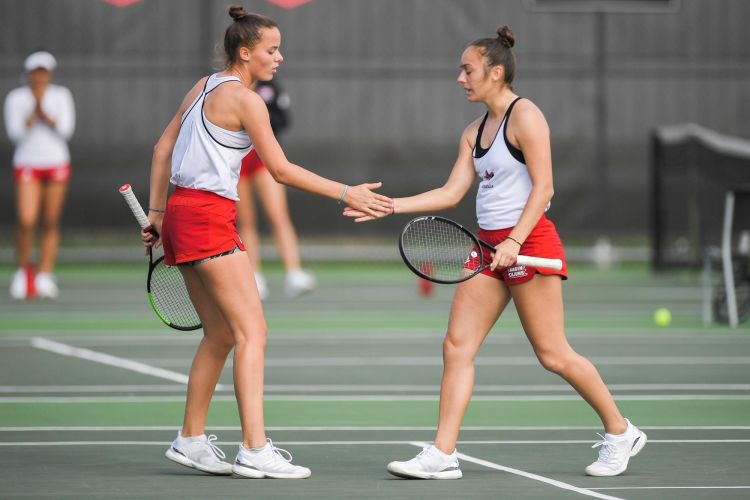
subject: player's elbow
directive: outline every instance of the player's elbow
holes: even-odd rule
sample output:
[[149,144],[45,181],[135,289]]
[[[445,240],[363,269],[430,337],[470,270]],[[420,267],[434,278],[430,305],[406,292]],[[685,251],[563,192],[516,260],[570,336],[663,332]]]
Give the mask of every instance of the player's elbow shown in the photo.
[[461,201],[462,197],[459,193],[449,190],[445,192],[443,199],[445,207],[445,209],[449,209],[456,208]]
[[554,189],[552,185],[550,184],[546,190],[545,192],[545,196],[548,202],[551,201],[554,195]]
[[290,181],[290,177],[288,169],[284,168],[270,168],[269,166],[268,170],[272,177],[276,182],[284,185],[288,185]]
[[154,146],[153,153],[153,159],[163,159],[169,157],[171,154],[171,149],[166,147],[161,141]]
[[554,195],[554,189],[551,182],[547,183],[538,184],[534,185],[534,190],[539,194],[537,195],[547,203],[550,202]]

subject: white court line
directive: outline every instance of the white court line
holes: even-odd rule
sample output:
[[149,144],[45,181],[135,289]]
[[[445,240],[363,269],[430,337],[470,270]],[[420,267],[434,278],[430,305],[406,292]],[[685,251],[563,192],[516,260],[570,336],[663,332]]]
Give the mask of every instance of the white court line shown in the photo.
[[[438,367],[443,365],[443,357],[435,356],[410,356],[360,357],[343,356],[339,357],[268,357],[264,365],[269,368],[280,367],[322,367],[326,368],[337,367],[392,366],[402,366],[413,367],[434,366]],[[633,356],[629,357],[617,356],[590,356],[589,360],[597,366],[622,366],[683,365],[687,366],[702,365],[750,365],[750,356]],[[522,356],[478,356],[475,361],[475,366],[538,366],[539,362],[536,357]],[[173,366],[189,366],[191,359],[172,358],[167,360],[156,358],[143,358],[144,362]]]
[[[15,427],[0,427],[0,432],[40,432],[51,431],[58,432],[135,431],[174,431],[179,426],[19,426]],[[430,426],[292,426],[269,426],[265,429],[270,432],[279,431],[309,431],[314,432],[367,431],[435,431],[436,427]],[[600,431],[602,427],[596,426],[464,426],[461,431]],[[750,430],[750,426],[641,426],[640,429],[647,430]],[[208,431],[241,431],[241,426],[210,426]],[[653,443],[653,438],[648,441]]]
[[[0,404],[38,403],[43,404],[87,403],[159,403],[184,402],[185,395],[165,395],[161,396],[36,396],[0,397]],[[301,394],[275,395],[271,394],[264,397],[264,401],[303,402],[439,402],[439,395],[315,395]],[[706,394],[699,394],[661,395],[657,394],[645,395],[623,395],[615,394],[615,399],[619,401],[750,401],[750,395],[742,395],[728,394],[724,395]],[[473,402],[556,402],[581,401],[580,396],[576,395],[564,396],[480,396],[471,397]],[[233,402],[237,400],[231,395],[215,395],[211,400],[215,402]]]
[[[0,442],[0,446],[32,446],[45,445],[68,446],[88,446],[100,444],[113,445],[169,445],[172,441],[114,441],[110,440],[90,441],[28,441]],[[590,444],[593,440],[459,440],[457,445],[556,445],[579,444]],[[415,442],[400,440],[327,440],[325,441],[277,441],[276,444],[301,446],[308,445],[312,446],[327,445],[375,445],[398,444],[411,444],[416,446]],[[649,444],[715,444],[738,443],[750,443],[750,439],[742,440],[649,440]],[[216,441],[215,444],[225,446],[235,444],[234,442]]]
[[[588,496],[609,500],[623,500],[618,497],[609,496],[586,489],[577,487],[570,484],[528,472],[494,463],[457,452],[457,456],[462,460],[509,473],[545,483],[563,489],[568,490]],[[423,448],[429,444],[422,442],[410,442],[411,445]]]
[[603,487],[589,488],[593,490],[640,490],[663,489],[750,489],[750,486],[657,486],[635,487],[626,487]]
[[[274,328],[269,336],[269,342],[286,341],[319,341],[323,340],[377,342],[383,340],[404,343],[427,340],[441,340],[444,335],[444,328],[410,328],[379,326],[363,328],[363,333],[351,333],[350,329],[334,332],[318,330],[310,332],[308,327],[301,326],[297,328]],[[728,341],[732,343],[750,343],[750,338],[726,333],[726,328],[699,329],[689,328],[670,328],[668,333],[655,327],[647,331],[654,333],[634,333],[633,327],[619,327],[607,328],[608,332],[622,331],[624,333],[608,333],[603,335],[600,328],[590,327],[571,328],[566,337],[570,339],[589,339],[593,341],[600,340],[604,342],[621,341],[631,344],[635,340],[660,343],[671,343],[675,340],[693,341],[699,344],[714,344],[718,341]],[[26,342],[30,336],[41,336],[54,334],[55,338],[84,343],[94,342],[107,344],[118,343],[125,345],[173,345],[178,344],[197,345],[200,340],[199,335],[164,335],[164,330],[140,331],[138,335],[128,330],[111,330],[112,335],[84,335],[72,333],[68,335],[60,334],[60,330],[45,329],[4,331],[0,345],[10,342]],[[515,336],[515,332],[520,331],[520,327],[497,327],[483,343],[512,343],[527,344],[528,340],[523,336]],[[306,333],[296,333],[303,329]]]
[[[149,365],[136,361],[87,349],[78,348],[62,343],[39,337],[35,337],[31,339],[31,345],[36,348],[63,355],[73,357],[120,368],[184,384],[188,383],[189,377],[184,374]],[[219,387],[224,388],[221,384],[217,384],[217,388]]]
[[[28,385],[0,386],[0,393],[6,394],[23,393],[80,393],[155,392],[185,392],[185,385],[128,384],[130,385]],[[264,386],[266,392],[386,392],[439,392],[439,385],[416,385],[394,384],[367,385],[339,384],[272,384]],[[611,391],[650,391],[661,390],[680,391],[684,390],[703,391],[750,391],[750,384],[698,384],[687,383],[683,384],[612,384],[608,386]],[[536,385],[476,385],[473,392],[573,392],[572,387],[566,384],[538,384]],[[226,384],[216,390],[224,392],[233,392],[233,388]]]

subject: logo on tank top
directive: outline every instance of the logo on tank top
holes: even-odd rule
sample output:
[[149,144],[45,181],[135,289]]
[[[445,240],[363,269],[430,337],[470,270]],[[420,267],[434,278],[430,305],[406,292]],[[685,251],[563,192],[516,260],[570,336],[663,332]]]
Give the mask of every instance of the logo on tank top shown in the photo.
[[484,183],[480,185],[481,189],[489,189],[494,187],[494,184],[490,182],[494,177],[495,176],[495,172],[487,170],[486,169],[482,175],[482,180]]

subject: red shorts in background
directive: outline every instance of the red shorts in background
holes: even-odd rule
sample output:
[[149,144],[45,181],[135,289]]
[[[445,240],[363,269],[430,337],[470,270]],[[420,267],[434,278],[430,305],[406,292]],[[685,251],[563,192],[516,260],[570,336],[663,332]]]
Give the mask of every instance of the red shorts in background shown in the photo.
[[266,167],[262,161],[259,157],[255,149],[254,148],[243,158],[240,173],[240,178],[248,178],[253,176]]
[[14,179],[16,184],[24,182],[34,181],[45,182],[69,182],[72,170],[69,163],[63,165],[39,168],[39,167],[16,166],[14,169]]
[[192,189],[177,187],[168,202],[163,222],[161,236],[164,249],[164,263],[170,266],[192,262],[228,252],[238,247],[244,252],[245,248],[236,230],[236,214],[235,201],[210,192]]
[[[536,273],[548,275],[560,275],[563,279],[567,279],[567,266],[563,247],[554,225],[547,217],[543,215],[521,247],[519,254],[522,255],[554,259],[560,259],[563,263],[563,267],[559,271],[520,265],[516,265],[493,271],[488,268],[480,273],[502,280],[509,285],[521,284],[531,280]],[[479,230],[477,234],[478,238],[494,247],[506,239],[514,227],[497,230]],[[466,269],[475,270],[480,267],[478,256],[471,258],[465,265]],[[492,252],[482,246],[484,264],[490,263],[492,259]]]

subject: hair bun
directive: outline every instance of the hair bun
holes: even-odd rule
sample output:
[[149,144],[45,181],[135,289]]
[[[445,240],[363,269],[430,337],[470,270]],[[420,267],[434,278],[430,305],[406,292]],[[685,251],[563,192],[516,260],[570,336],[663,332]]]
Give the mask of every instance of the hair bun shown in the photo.
[[238,5],[231,5],[229,8],[229,15],[234,21],[238,21],[247,16],[248,14],[242,6]]
[[507,26],[503,26],[497,29],[497,33],[499,41],[507,48],[512,48],[515,44],[515,35],[511,29]]

